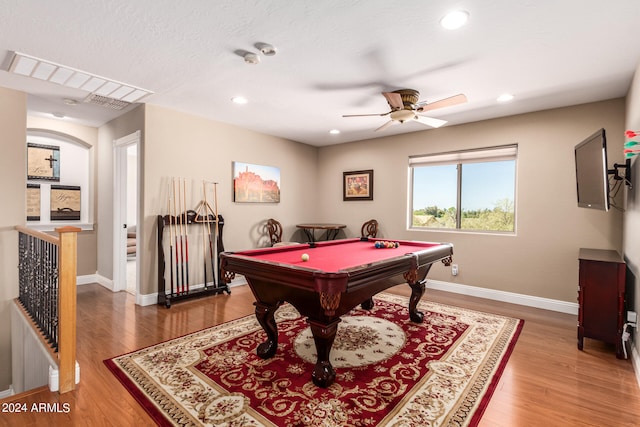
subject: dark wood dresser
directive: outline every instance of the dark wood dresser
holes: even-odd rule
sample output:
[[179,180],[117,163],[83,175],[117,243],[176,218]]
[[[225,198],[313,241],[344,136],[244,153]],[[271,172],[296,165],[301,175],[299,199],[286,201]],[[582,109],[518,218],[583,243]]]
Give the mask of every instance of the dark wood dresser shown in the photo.
[[617,358],[623,358],[622,336],[624,323],[625,309],[625,282],[626,266],[622,257],[615,250],[605,250],[581,248],[579,252],[579,279],[578,300],[579,304],[578,321],[578,349],[582,350],[585,337],[600,340],[607,343],[615,344]]

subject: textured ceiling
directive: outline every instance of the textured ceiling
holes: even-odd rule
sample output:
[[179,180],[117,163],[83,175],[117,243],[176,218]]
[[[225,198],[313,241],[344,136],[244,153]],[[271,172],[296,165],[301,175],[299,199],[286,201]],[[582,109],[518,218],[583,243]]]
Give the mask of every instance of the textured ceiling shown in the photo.
[[[636,0],[517,0],[450,1],[440,0],[294,0],[95,0],[73,1],[2,0],[0,11],[0,64],[13,50],[153,91],[143,102],[318,146],[428,129],[420,123],[408,122],[377,132],[373,131],[389,119],[385,117],[342,118],[342,114],[385,113],[389,108],[381,92],[404,88],[419,89],[422,99],[430,102],[463,92],[470,102],[430,112],[428,116],[447,120],[450,125],[625,96],[640,58],[640,44],[637,36],[640,23],[640,1]],[[0,71],[0,85],[29,93],[28,107],[32,115],[63,113],[76,122],[97,127],[122,113],[89,104],[64,105],[63,98],[84,99],[86,92]],[[451,9],[463,9],[470,13],[468,25],[452,32],[440,28],[439,19]],[[276,56],[263,56],[255,46],[267,42],[278,48]],[[240,54],[245,51],[258,53],[261,61],[256,65],[246,65]],[[513,102],[497,104],[496,97],[505,91],[515,95]],[[235,105],[229,100],[238,94],[249,98],[249,104]],[[341,129],[341,135],[329,135],[329,129]]]

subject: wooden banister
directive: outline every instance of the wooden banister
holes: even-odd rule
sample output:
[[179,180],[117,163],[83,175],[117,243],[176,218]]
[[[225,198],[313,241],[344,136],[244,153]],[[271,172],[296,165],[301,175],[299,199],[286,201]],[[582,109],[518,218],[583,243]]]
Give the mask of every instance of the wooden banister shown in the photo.
[[76,366],[76,320],[77,310],[76,306],[77,248],[77,233],[81,231],[79,227],[68,226],[56,228],[59,238],[49,234],[23,226],[16,226],[15,229],[21,233],[57,246],[57,337],[57,349],[59,388],[59,393],[65,393],[75,389]]
[[59,278],[59,297],[58,301],[59,313],[58,349],[59,359],[59,390],[61,394],[75,389],[76,342],[76,312],[77,242],[77,233],[82,229],[75,227],[67,226],[54,229],[59,233],[60,239],[58,256]]
[[[21,233],[35,237],[42,240],[46,241],[55,245],[59,245],[60,240],[58,237],[30,228],[23,226],[18,225],[14,228]],[[82,229],[76,228],[79,232]]]

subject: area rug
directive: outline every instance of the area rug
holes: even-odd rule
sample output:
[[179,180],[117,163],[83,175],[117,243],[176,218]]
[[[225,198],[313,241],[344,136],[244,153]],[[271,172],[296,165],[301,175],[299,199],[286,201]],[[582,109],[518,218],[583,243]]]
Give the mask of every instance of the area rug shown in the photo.
[[336,381],[325,390],[314,385],[310,377],[316,358],[312,335],[305,319],[289,304],[282,305],[276,312],[279,336],[278,351],[272,359],[262,360],[256,355],[256,347],[267,337],[253,315],[219,325],[104,361],[107,366],[159,425],[194,426],[209,425],[230,427],[243,426],[358,426],[477,426],[510,356],[523,325],[521,320],[424,301],[417,307],[426,314],[422,325],[408,321],[407,297],[384,293],[376,295],[374,308],[369,311],[357,308],[342,318],[331,353],[331,362],[337,373]]

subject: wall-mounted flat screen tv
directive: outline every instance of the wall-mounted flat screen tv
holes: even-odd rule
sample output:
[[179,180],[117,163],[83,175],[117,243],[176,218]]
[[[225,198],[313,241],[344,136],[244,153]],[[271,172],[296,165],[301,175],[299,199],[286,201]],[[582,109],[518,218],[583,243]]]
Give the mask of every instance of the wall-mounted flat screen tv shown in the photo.
[[601,129],[596,132],[575,146],[575,162],[578,206],[581,207],[608,211],[609,207],[609,189],[606,140],[605,129]]

